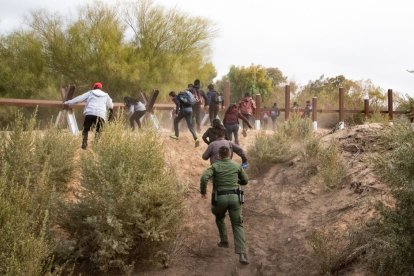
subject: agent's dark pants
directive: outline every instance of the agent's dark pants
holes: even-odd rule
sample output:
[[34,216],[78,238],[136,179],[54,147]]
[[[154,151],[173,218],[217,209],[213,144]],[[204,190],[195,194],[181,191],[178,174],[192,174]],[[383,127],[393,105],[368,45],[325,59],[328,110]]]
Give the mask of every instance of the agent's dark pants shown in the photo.
[[147,111],[135,111],[131,116],[129,120],[130,120],[130,125],[134,131],[135,127],[134,121],[135,122],[136,122],[138,126],[138,128],[141,128],[141,124],[140,119],[145,113]]
[[201,105],[199,105],[195,104],[193,107],[193,121],[195,120],[198,133],[199,132],[201,132]]
[[96,139],[98,139],[101,131],[101,127],[102,129],[105,122],[106,121],[102,118],[94,115],[86,115],[84,119],[83,130],[82,135],[83,137],[82,148],[86,148],[88,139],[88,133],[93,125],[95,125],[96,129]]
[[181,119],[185,118],[187,125],[189,130],[193,136],[194,140],[198,139],[197,138],[197,136],[194,130],[192,123],[192,110],[190,109],[186,109],[179,111],[179,112],[177,116],[174,120],[174,126],[175,136],[178,137],[179,135],[179,126],[178,126]]
[[212,121],[217,117],[219,110],[219,106],[209,106],[209,114],[210,124],[212,127]]
[[218,196],[216,205],[212,207],[212,212],[216,218],[216,223],[219,233],[221,242],[228,242],[227,232],[225,223],[224,219],[228,210],[230,218],[233,233],[235,248],[235,253],[239,254],[242,253],[246,253],[244,231],[243,226],[242,211],[242,207],[239,201],[238,195],[231,194],[229,195],[224,195]]
[[238,134],[239,128],[239,124],[230,124],[232,125],[227,125],[225,126],[227,137],[230,141],[232,141],[232,137],[234,133],[234,138],[235,144],[239,145]]

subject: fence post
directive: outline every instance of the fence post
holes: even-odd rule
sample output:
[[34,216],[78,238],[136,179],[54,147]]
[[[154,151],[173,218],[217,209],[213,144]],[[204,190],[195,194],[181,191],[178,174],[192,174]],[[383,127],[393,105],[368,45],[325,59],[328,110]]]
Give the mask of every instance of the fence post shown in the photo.
[[260,126],[261,112],[261,96],[260,94],[256,94],[256,103],[255,120],[255,128],[256,130],[260,130]]
[[312,100],[312,120],[313,130],[317,130],[317,97],[313,97]]
[[364,115],[365,121],[367,121],[369,117],[369,99],[364,99]]
[[393,121],[393,93],[392,89],[388,89],[388,108],[389,120],[391,124]]
[[290,110],[290,87],[291,86],[287,85],[285,87],[285,120],[286,122],[289,118]]
[[224,92],[223,90],[224,96],[224,105],[226,109],[229,107],[231,99],[230,94],[231,94],[230,87],[230,83],[229,81],[225,81],[224,86]]
[[340,130],[344,129],[345,125],[344,127],[344,90],[341,86],[339,89],[339,128]]

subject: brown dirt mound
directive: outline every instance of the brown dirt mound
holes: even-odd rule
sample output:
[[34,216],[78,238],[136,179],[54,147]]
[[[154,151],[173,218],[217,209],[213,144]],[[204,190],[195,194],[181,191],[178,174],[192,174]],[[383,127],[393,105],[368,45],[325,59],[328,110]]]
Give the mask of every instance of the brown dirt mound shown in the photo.
[[[201,199],[199,192],[199,178],[203,170],[209,166],[209,162],[200,158],[207,146],[202,142],[200,148],[194,148],[193,140],[186,131],[182,134],[179,141],[169,139],[167,133],[163,133],[167,159],[175,168],[179,178],[188,183],[187,208],[184,231],[181,242],[181,254],[173,254],[170,268],[165,270],[161,268],[145,272],[144,275],[318,275],[317,265],[312,259],[311,250],[306,238],[316,229],[324,229],[329,228],[330,232],[343,231],[351,225],[376,215],[372,202],[388,198],[388,191],[385,185],[377,179],[365,159],[368,153],[374,149],[375,142],[371,134],[373,129],[378,129],[378,125],[351,128],[325,135],[321,140],[324,144],[335,143],[339,146],[348,173],[340,188],[328,192],[314,177],[305,177],[303,173],[304,162],[299,157],[288,163],[275,165],[266,173],[250,181],[246,188],[246,202],[244,206],[244,224],[250,264],[246,266],[240,265],[232,242],[229,249],[217,248],[218,234],[213,216],[210,211],[210,201]],[[256,131],[249,131],[247,138],[241,137],[241,146],[245,149],[254,142]],[[360,268],[354,267],[344,273],[348,275],[360,275]],[[229,219],[226,218],[230,241],[233,241]],[[237,163],[241,159],[234,158]]]

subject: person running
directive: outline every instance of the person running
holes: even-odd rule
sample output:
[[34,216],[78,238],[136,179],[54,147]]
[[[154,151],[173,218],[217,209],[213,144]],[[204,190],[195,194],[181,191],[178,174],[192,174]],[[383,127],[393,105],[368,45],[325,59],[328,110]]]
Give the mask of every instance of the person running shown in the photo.
[[146,109],[145,104],[138,100],[131,97],[126,96],[125,98],[124,96],[124,102],[125,106],[127,109],[127,113],[129,117],[130,125],[133,130],[135,130],[135,121],[137,124],[139,129],[140,127],[141,129],[141,123],[140,119],[143,117],[146,112]]
[[[179,139],[179,123],[181,119],[185,118],[188,128],[192,135],[195,142],[195,147],[198,147],[200,142],[195,131],[194,130],[192,123],[192,105],[189,103],[184,103],[174,91],[171,91],[169,94],[171,100],[175,103],[176,107],[175,110],[177,115],[174,119],[174,129],[175,133],[174,135],[170,135],[170,138],[177,140]],[[187,90],[179,93],[187,93],[191,94],[191,92]]]
[[276,128],[276,121],[280,114],[280,111],[278,107],[277,108],[277,103],[274,103],[272,107],[271,106],[270,116],[272,120],[272,126],[273,132]]
[[[254,117],[253,114],[255,113],[256,107],[255,101],[252,98],[250,94],[249,92],[245,93],[244,98],[240,101],[239,105],[239,109],[242,115],[250,121],[253,119],[254,121]],[[245,138],[247,135],[247,129],[248,125],[243,121],[243,131],[242,133]]]
[[209,113],[210,125],[212,125],[212,123],[213,119],[217,118],[220,106],[220,104],[221,104],[223,108],[223,104],[221,98],[221,97],[218,92],[214,90],[214,86],[213,84],[209,84],[208,87],[207,97],[208,101],[208,107]]
[[83,138],[81,148],[86,150],[88,143],[88,133],[93,125],[97,126],[96,127],[95,139],[98,139],[106,119],[110,119],[112,115],[113,109],[113,103],[111,98],[108,93],[102,91],[102,83],[97,82],[93,85],[93,89],[88,91],[87,92],[72,99],[64,102],[64,106],[70,106],[82,102],[86,102],[83,114],[85,115],[82,134]]
[[226,131],[220,120],[216,118],[217,119],[213,119],[212,127],[208,128],[206,132],[204,133],[202,137],[203,141],[207,144],[209,144],[214,141],[219,137],[220,133],[221,132],[225,132]]
[[200,80],[196,79],[194,82],[192,92],[195,98],[196,102],[194,106],[193,107],[193,120],[195,120],[197,129],[197,132],[201,133],[201,120],[202,106],[206,107],[208,102],[208,99],[205,93],[200,87]]
[[221,146],[218,151],[220,159],[209,167],[202,175],[200,179],[200,192],[204,200],[206,197],[208,180],[212,179],[213,186],[212,201],[212,206],[211,210],[215,217],[216,224],[219,232],[220,240],[217,246],[224,248],[228,248],[229,244],[225,222],[225,217],[228,210],[232,227],[235,249],[235,253],[239,255],[239,262],[243,264],[249,264],[246,252],[244,229],[243,230],[242,207],[244,200],[243,192],[238,185],[244,185],[248,184],[248,176],[240,166],[230,160],[230,149],[225,146]]
[[219,151],[220,147],[224,146],[230,148],[230,159],[232,158],[233,152],[237,154],[242,160],[242,167],[247,169],[248,165],[248,161],[245,153],[243,149],[238,145],[230,141],[226,140],[225,141],[225,136],[224,132],[219,132],[216,140],[210,143],[205,151],[202,156],[203,161],[204,160],[210,160],[210,164],[213,164],[219,160],[220,160],[219,153]]
[[242,120],[249,128],[253,128],[248,120],[248,119],[241,114],[237,105],[235,104],[231,104],[226,111],[224,116],[223,123],[226,130],[227,139],[228,138],[231,142],[234,134],[234,138],[235,144],[239,145],[238,133],[239,129],[239,119],[243,119]]

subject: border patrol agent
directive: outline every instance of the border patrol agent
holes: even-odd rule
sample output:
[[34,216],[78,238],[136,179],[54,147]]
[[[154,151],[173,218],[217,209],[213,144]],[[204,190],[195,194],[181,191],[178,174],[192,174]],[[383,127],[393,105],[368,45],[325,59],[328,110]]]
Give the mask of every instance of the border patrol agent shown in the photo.
[[218,228],[220,237],[219,247],[229,248],[226,226],[224,221],[227,210],[229,213],[234,239],[235,249],[235,253],[239,255],[239,260],[241,264],[249,264],[246,253],[242,215],[243,191],[241,191],[239,185],[246,185],[248,182],[248,176],[240,166],[229,159],[230,148],[223,146],[219,149],[220,160],[210,166],[202,175],[200,181],[200,190],[203,198],[206,198],[206,190],[208,181],[211,177],[213,181],[212,206],[212,212],[216,218],[216,224]]

